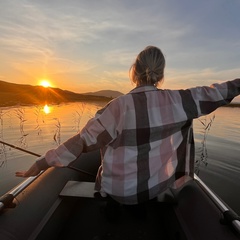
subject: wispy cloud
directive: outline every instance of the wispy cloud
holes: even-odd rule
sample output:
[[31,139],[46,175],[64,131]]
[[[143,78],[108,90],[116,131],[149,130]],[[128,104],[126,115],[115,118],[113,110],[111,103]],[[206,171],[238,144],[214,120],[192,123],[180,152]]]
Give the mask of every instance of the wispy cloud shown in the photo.
[[[167,68],[166,77],[173,86],[187,86],[191,83],[199,85],[204,82],[220,79],[238,74],[239,70],[240,45],[239,41],[240,35],[238,23],[240,19],[239,11],[240,3],[236,1],[227,2],[220,0],[191,2],[183,0],[163,1],[153,0],[149,1],[137,0],[132,1],[126,0],[119,1],[99,0],[88,1],[80,0],[38,0],[34,1],[26,0],[10,0],[1,2],[0,29],[0,40],[1,62],[5,63],[4,68],[19,75],[19,81],[29,75],[33,76],[48,75],[65,78],[70,76],[71,86],[88,84],[95,88],[104,88],[104,85],[117,89],[123,83],[128,82],[128,70],[139,51],[148,45],[156,45],[162,49],[167,59]],[[6,71],[0,66],[1,75],[11,80]]]
[[239,68],[230,69],[226,70],[218,71],[220,70],[209,68],[205,68],[207,69],[202,69],[201,71],[197,70],[189,70],[185,69],[181,70],[177,69],[167,69],[166,74],[166,79],[164,84],[164,88],[168,88],[170,86],[175,89],[190,87],[201,86],[209,86],[213,83],[221,82],[223,81],[236,79],[239,73]]

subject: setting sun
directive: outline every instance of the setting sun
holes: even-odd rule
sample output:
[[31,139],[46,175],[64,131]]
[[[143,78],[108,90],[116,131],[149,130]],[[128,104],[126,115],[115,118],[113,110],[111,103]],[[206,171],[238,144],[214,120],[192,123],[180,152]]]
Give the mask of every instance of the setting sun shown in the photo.
[[41,86],[42,86],[46,88],[51,87],[51,85],[49,81],[44,79],[45,80],[41,80],[39,84]]

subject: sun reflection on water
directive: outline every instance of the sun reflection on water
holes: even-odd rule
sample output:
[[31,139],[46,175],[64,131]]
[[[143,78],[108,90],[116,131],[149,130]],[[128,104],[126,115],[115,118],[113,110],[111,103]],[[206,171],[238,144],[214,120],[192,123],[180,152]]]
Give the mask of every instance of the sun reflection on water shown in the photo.
[[49,114],[51,111],[51,106],[50,108],[47,104],[43,107],[43,111],[45,114]]

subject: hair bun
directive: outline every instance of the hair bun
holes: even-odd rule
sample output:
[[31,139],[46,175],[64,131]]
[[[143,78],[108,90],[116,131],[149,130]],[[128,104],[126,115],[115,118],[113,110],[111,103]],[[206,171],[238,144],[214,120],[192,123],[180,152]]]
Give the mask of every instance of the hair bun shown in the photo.
[[146,71],[147,82],[152,84],[156,84],[154,83],[158,82],[158,78],[159,78],[157,73],[151,69],[149,68],[147,68]]

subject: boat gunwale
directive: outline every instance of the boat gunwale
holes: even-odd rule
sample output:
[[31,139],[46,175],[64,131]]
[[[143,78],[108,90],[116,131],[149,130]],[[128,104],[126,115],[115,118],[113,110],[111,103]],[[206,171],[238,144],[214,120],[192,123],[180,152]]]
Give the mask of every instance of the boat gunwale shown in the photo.
[[[240,224],[239,217],[235,211],[228,207],[226,203],[215,193],[195,174],[194,175],[194,179],[198,184],[204,191],[213,202],[218,208],[221,212],[224,218],[224,214],[228,212],[229,212],[234,216],[237,218],[232,220],[231,222],[227,221],[227,223],[232,225],[235,231],[240,235]],[[222,219],[224,220],[226,219]]]

